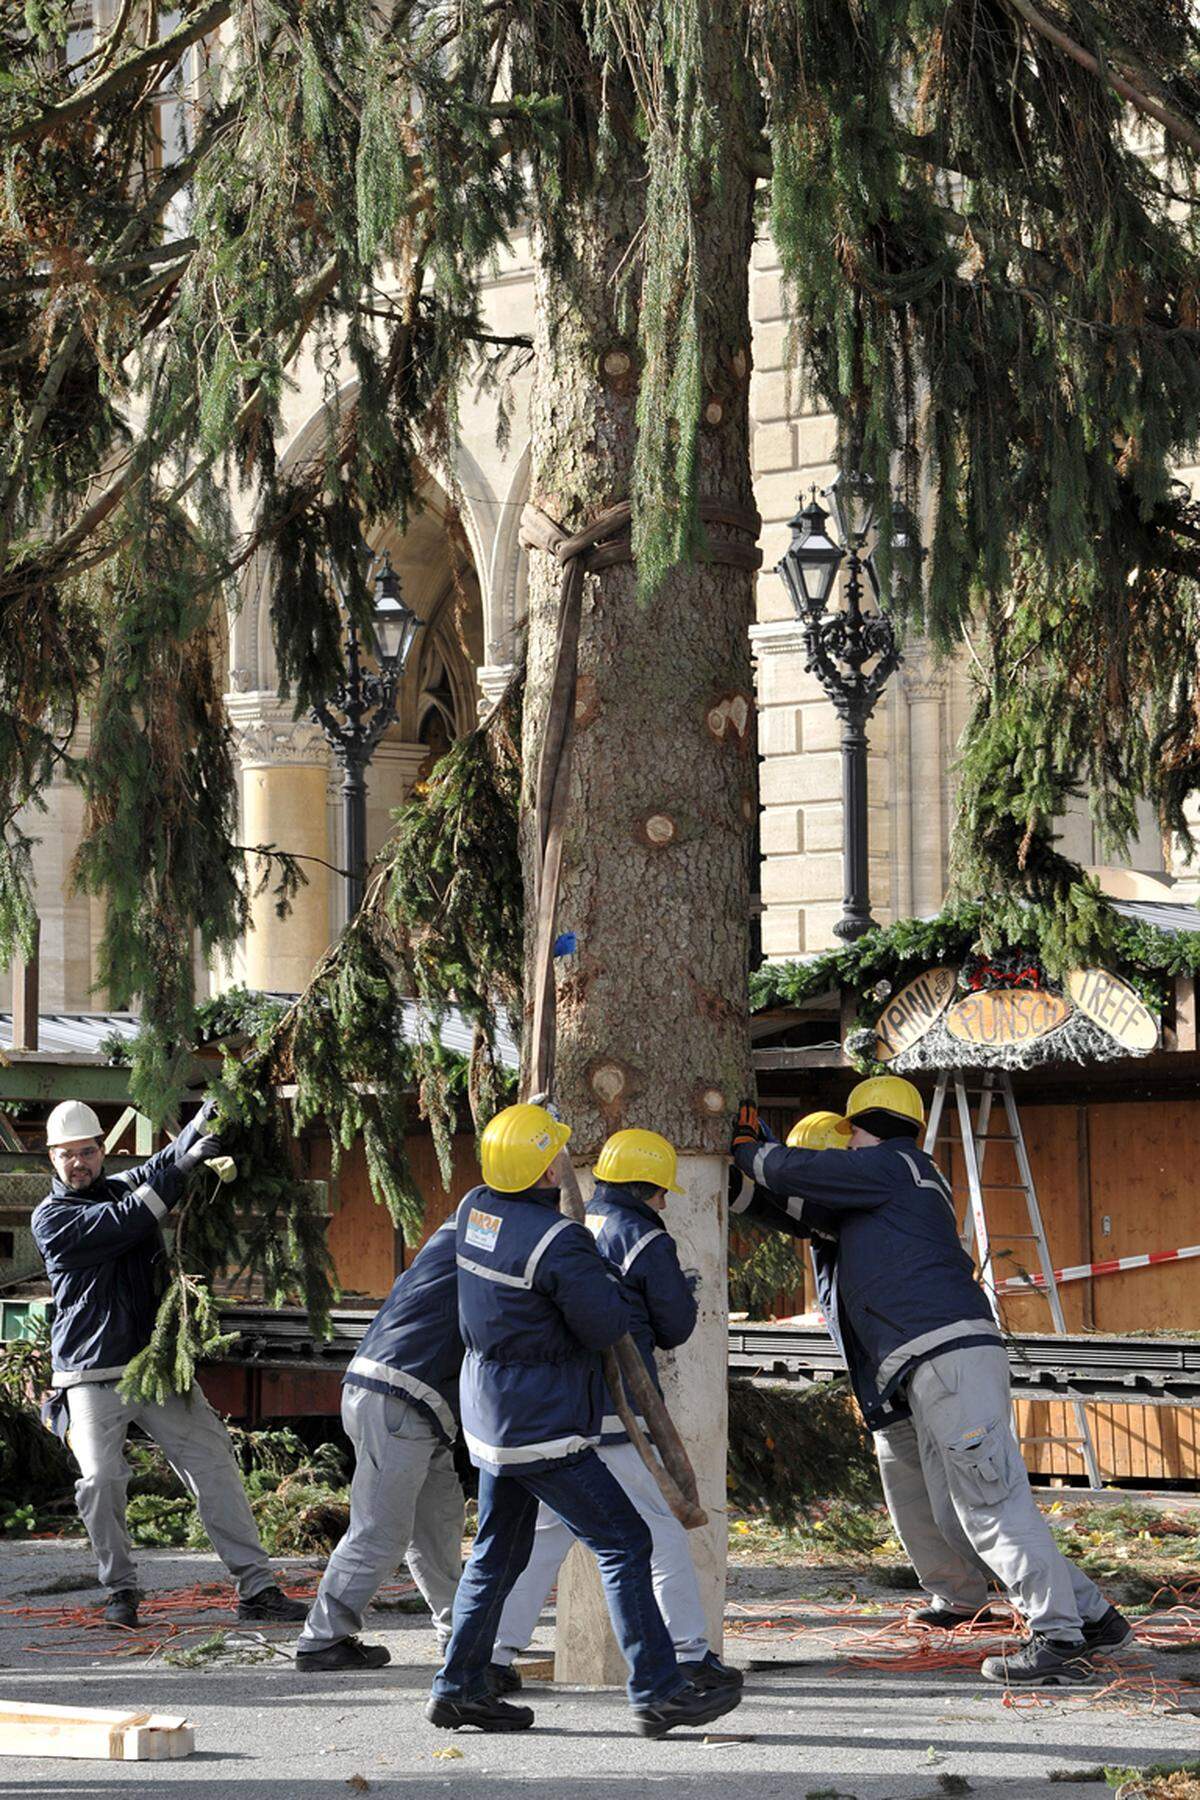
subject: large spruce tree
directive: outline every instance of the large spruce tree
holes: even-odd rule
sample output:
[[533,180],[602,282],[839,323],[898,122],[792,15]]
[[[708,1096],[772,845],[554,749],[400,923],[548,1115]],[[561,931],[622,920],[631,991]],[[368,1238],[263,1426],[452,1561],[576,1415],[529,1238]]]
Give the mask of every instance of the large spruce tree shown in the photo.
[[[893,584],[895,603],[946,647],[971,639],[981,682],[965,758],[959,881],[986,894],[997,925],[1028,897],[1049,907],[1063,958],[1098,926],[1086,890],[1052,847],[1052,819],[1079,784],[1118,839],[1145,793],[1175,828],[1196,778],[1199,512],[1171,477],[1200,419],[1200,327],[1193,178],[1200,147],[1200,36],[1186,0],[321,0],[215,0],[171,13],[121,6],[106,34],[82,41],[62,0],[31,0],[0,41],[0,277],[2,606],[0,953],[10,955],[30,921],[28,846],[16,818],[65,767],[89,799],[77,877],[108,904],[101,975],[113,1004],[139,998],[155,1045],[139,1091],[161,1110],[192,1007],[190,942],[227,948],[244,926],[248,873],[235,831],[233,762],[212,656],[241,565],[269,548],[277,663],[300,708],[327,691],[339,651],[329,560],[351,573],[353,605],[368,606],[352,548],[362,529],[406,519],[429,460],[453,440],[455,394],[481,361],[504,354],[480,323],[490,254],[528,217],[537,261],[532,486],[545,546],[629,500],[632,534],[584,578],[559,919],[577,947],[558,967],[558,1092],[587,1154],[614,1123],[656,1122],[707,1165],[696,1178],[718,1214],[716,1156],[746,1072],[747,857],[755,804],[748,650],[750,509],[748,256],[755,225],[774,234],[790,299],[797,380],[836,412],[844,452],[931,524],[923,579]],[[377,1076],[368,1035],[320,1029],[386,989],[396,963],[433,1000],[453,992],[487,1020],[493,974],[513,988],[519,908],[485,853],[486,898],[470,900],[469,866],[449,874],[437,822],[463,823],[491,781],[486,740],[475,740],[448,768],[433,814],[409,818],[367,916],[317,982],[318,1023],[288,1015],[288,1070],[353,1123],[352,1081]],[[530,894],[542,867],[532,792],[550,705],[561,571],[546,547],[531,550],[522,857]],[[332,371],[325,443],[307,466],[281,476],[274,452],[288,367],[303,354]],[[252,483],[258,501],[250,539],[234,534],[225,498],[233,482]],[[359,379],[352,405],[334,401],[336,352]],[[162,111],[182,58],[196,104]],[[86,708],[90,747],[76,754],[72,728]]]

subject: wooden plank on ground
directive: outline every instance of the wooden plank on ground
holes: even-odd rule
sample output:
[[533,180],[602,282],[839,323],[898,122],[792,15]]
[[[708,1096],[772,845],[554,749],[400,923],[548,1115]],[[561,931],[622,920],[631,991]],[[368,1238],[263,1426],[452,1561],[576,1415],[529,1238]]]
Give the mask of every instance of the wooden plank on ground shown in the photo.
[[0,1756],[47,1757],[104,1760],[176,1760],[190,1755],[194,1749],[194,1729],[182,1715],[160,1715],[144,1711],[114,1711],[17,1702],[0,1704]]

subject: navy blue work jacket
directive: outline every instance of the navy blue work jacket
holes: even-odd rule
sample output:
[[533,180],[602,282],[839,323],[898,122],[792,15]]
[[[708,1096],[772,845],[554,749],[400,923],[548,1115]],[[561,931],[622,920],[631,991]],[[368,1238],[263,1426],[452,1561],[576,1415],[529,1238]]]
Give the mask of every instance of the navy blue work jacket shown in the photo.
[[[656,1349],[673,1349],[687,1341],[696,1326],[697,1306],[692,1289],[680,1266],[674,1239],[664,1226],[661,1215],[633,1195],[628,1184],[599,1181],[587,1204],[586,1223],[601,1251],[619,1275],[633,1314],[630,1332],[658,1391],[662,1391],[654,1353]],[[628,1437],[607,1388],[601,1441],[606,1444],[627,1443]]]
[[399,1275],[367,1331],[344,1377],[346,1383],[405,1399],[422,1411],[444,1442],[453,1444],[457,1431],[459,1376],[463,1353],[458,1317],[454,1214],[426,1242],[408,1269]]
[[537,1472],[597,1445],[601,1435],[605,1392],[600,1353],[631,1329],[632,1311],[616,1275],[585,1228],[558,1213],[559,1190],[535,1188],[507,1194],[480,1185],[459,1204],[455,1228],[460,1328],[466,1349],[459,1386],[463,1433],[473,1463],[495,1474]]
[[51,1335],[54,1387],[119,1380],[130,1360],[148,1345],[165,1284],[166,1262],[160,1224],[183,1193],[184,1183],[176,1162],[204,1129],[198,1113],[168,1146],[134,1169],[108,1175],[102,1172],[90,1188],[76,1192],[55,1176],[50,1193],[33,1212],[30,1228],[49,1277],[55,1309]]
[[854,1151],[792,1149],[773,1143],[740,1145],[733,1155],[736,1166],[765,1196],[734,1201],[734,1207],[756,1222],[811,1237],[819,1298],[832,1335],[842,1351],[866,1424],[876,1430],[904,1415],[901,1388],[915,1365],[951,1349],[1002,1341],[999,1326],[959,1239],[952,1190],[933,1160],[907,1137]]

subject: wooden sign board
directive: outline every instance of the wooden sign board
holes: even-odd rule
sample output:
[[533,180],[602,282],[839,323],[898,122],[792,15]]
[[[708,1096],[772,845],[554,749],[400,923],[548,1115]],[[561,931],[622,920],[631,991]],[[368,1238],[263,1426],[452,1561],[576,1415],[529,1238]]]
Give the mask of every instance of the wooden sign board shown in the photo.
[[1155,1049],[1159,1038],[1158,1021],[1130,986],[1105,970],[1089,969],[1073,971],[1068,978],[1068,991],[1076,1006],[1086,1017],[1132,1052],[1143,1053]]
[[1043,1037],[1065,1022],[1072,1010],[1070,1002],[1060,996],[1038,989],[992,989],[967,996],[950,1009],[946,1019],[946,1028],[957,1041],[978,1046],[1009,1046]]
[[950,968],[938,967],[923,972],[887,1003],[876,1022],[876,1061],[887,1062],[914,1044],[928,1032],[945,1011],[955,990],[956,972]]

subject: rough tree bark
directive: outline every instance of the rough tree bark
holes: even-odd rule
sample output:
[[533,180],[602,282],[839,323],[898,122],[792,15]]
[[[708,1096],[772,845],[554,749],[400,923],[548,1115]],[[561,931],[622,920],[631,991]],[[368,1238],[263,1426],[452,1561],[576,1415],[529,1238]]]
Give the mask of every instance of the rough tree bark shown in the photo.
[[[649,604],[638,601],[635,569],[622,565],[586,576],[568,821],[557,925],[576,936],[577,950],[557,964],[558,1045],[554,1094],[573,1130],[572,1153],[586,1167],[610,1132],[631,1124],[659,1130],[678,1147],[685,1197],[671,1200],[666,1221],[679,1242],[683,1264],[699,1272],[700,1319],[695,1336],[666,1374],[667,1399],[693,1460],[710,1525],[691,1538],[717,1646],[724,1594],[726,1405],[725,1158],[731,1111],[748,1087],[747,977],[750,832],[757,804],[750,650],[753,575],[702,561],[672,573]],[[571,533],[631,493],[638,375],[634,343],[619,328],[616,280],[642,225],[644,170],[631,134],[624,164],[600,190],[559,209],[551,231],[538,230],[531,499]],[[699,238],[707,347],[700,494],[753,510],[747,405],[750,364],[748,293],[754,179],[732,167],[704,209]],[[536,770],[555,640],[561,570],[550,555],[530,555],[528,672],[523,766]],[[594,1584],[572,1557],[559,1588],[559,1676],[598,1681],[616,1676]],[[528,878],[536,866],[527,795],[522,840]]]

